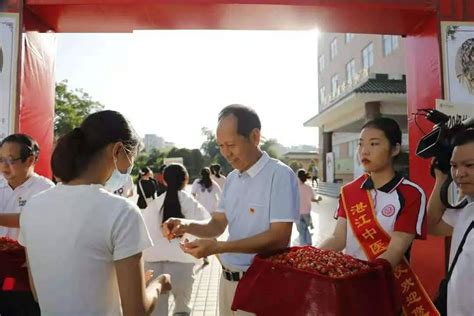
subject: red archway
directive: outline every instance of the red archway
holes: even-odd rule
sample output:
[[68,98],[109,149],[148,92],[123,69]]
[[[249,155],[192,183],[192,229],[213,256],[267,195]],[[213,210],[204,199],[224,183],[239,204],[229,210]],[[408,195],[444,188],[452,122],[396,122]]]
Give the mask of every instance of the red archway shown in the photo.
[[[10,10],[21,13],[24,31],[55,32],[130,32],[136,29],[287,29],[309,29],[318,27],[321,31],[363,33],[396,34],[406,36],[406,47],[408,114],[412,113],[421,108],[435,107],[435,99],[443,97],[440,34],[440,21],[474,21],[474,2],[467,0],[262,0],[74,0],[10,0]],[[50,51],[47,38],[37,33],[26,33],[23,42],[23,56],[21,78],[21,95],[18,113],[20,130],[30,133],[39,140],[47,157],[51,151],[52,141],[52,122],[54,87],[54,53]],[[444,267],[444,247],[441,239],[431,238],[420,246],[415,242],[413,258],[413,265],[431,295],[435,291]],[[428,162],[413,155],[416,144],[421,135],[410,114],[409,123],[411,177],[429,193],[432,185],[431,180],[426,180]],[[48,159],[40,161],[39,169],[43,174],[50,174]]]

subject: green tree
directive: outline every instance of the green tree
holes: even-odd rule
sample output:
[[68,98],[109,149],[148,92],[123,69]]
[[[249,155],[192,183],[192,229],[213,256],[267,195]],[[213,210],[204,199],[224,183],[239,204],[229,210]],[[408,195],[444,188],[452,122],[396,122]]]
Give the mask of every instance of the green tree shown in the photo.
[[214,132],[204,126],[201,130],[202,134],[206,139],[201,146],[201,150],[204,156],[205,165],[209,165],[217,163],[221,166],[221,169],[224,174],[228,174],[233,169],[222,155],[219,148]]
[[97,111],[102,110],[104,106],[100,103],[91,99],[93,98],[81,89],[69,90],[67,79],[56,84],[55,93],[55,107],[54,130],[54,134],[56,139],[60,136],[70,131],[74,128],[80,125],[83,120],[90,114]]
[[279,145],[278,141],[275,139],[264,139],[260,146],[261,150],[262,150],[268,153],[269,156],[276,159],[280,159],[279,154],[278,156],[277,148]]
[[303,167],[302,163],[296,161],[292,161],[289,163],[289,167],[295,172],[297,172],[297,170],[303,168]]

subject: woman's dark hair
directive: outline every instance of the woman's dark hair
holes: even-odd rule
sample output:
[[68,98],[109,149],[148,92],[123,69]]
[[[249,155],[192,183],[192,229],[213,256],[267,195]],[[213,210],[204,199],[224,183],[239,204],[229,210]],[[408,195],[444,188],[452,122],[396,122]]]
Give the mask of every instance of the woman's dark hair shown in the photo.
[[245,138],[249,138],[250,134],[254,128],[261,129],[261,123],[259,118],[257,114],[254,110],[249,107],[242,105],[237,104],[233,104],[228,106],[221,110],[218,117],[218,121],[230,115],[234,115],[237,120],[237,133]]
[[12,134],[3,139],[0,143],[0,148],[6,143],[17,143],[20,147],[20,157],[22,162],[26,161],[29,156],[34,156],[36,162],[37,161],[39,154],[40,149],[38,144],[36,140],[29,136],[25,134],[16,133],[18,134]]
[[387,139],[389,140],[390,146],[393,149],[398,143],[401,147],[402,141],[402,133],[400,127],[396,121],[390,118],[384,117],[380,117],[367,122],[363,125],[362,129],[367,128],[374,128],[382,131]]
[[152,170],[148,167],[144,167],[140,168],[140,169],[138,173],[138,177],[137,180],[139,180],[144,176],[150,173],[152,173]]
[[453,144],[455,146],[460,146],[472,143],[474,142],[474,128],[470,128],[460,132],[455,136]]
[[212,174],[216,176],[218,178],[222,177],[221,176],[221,166],[218,164],[214,164],[210,166],[210,170]]
[[92,113],[85,119],[79,127],[75,128],[70,132],[60,137],[54,150],[52,156],[51,165],[53,174],[66,183],[80,176],[87,168],[90,164],[102,151],[108,145],[115,142],[122,142],[127,152],[135,154],[140,144],[139,138],[127,120],[118,112],[108,110]]
[[184,188],[188,174],[186,169],[183,165],[174,163],[167,166],[164,170],[164,179],[167,184],[166,194],[163,205],[163,222],[172,217],[179,218],[185,218],[181,211],[181,207],[178,196],[178,192]]
[[198,182],[203,188],[207,189],[212,187],[212,181],[210,177],[210,173],[211,174],[209,167],[205,167],[201,169],[201,178]]
[[308,175],[305,169],[300,169],[297,171],[297,175],[301,182],[303,182],[303,183],[307,181],[308,177]]

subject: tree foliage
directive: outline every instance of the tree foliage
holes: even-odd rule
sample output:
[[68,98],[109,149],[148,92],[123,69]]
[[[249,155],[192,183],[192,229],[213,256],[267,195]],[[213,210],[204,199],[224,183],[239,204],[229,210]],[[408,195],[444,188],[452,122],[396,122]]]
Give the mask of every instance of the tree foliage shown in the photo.
[[104,107],[102,104],[96,101],[92,100],[91,96],[89,95],[81,89],[77,89],[73,90],[69,89],[67,79],[56,84],[55,93],[55,107],[54,130],[54,134],[56,139],[60,136],[72,130],[73,128],[78,127],[87,116],[92,113],[103,109]]

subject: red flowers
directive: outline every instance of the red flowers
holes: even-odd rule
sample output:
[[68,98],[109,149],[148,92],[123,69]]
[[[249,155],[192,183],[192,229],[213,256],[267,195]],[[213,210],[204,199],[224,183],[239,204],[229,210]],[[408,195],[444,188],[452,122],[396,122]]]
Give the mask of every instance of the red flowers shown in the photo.
[[0,252],[14,252],[23,251],[23,247],[16,241],[7,237],[0,237]]
[[366,271],[370,269],[369,265],[350,256],[330,250],[321,250],[317,248],[309,246],[304,247],[299,247],[291,248],[289,251],[266,258],[271,262],[285,265],[298,269],[320,274],[334,278],[344,278],[358,273],[362,271]]

